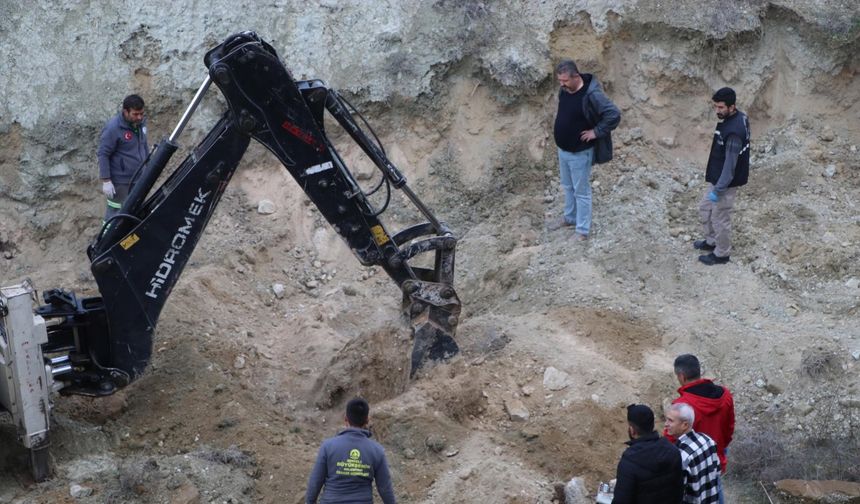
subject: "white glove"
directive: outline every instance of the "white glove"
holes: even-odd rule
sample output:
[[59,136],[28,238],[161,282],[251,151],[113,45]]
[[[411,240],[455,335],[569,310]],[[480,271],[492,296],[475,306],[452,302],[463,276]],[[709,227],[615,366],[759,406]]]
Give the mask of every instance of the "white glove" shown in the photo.
[[114,197],[116,193],[115,188],[111,180],[103,181],[102,190],[106,197],[110,199]]

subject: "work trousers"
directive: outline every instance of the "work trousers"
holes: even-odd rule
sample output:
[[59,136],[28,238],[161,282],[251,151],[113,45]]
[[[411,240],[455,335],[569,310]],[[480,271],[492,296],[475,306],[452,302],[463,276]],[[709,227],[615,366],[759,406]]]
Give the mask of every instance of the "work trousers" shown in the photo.
[[122,206],[128,195],[130,186],[129,184],[122,184],[114,183],[115,194],[113,198],[107,198],[106,203],[106,210],[104,219],[104,223],[110,220],[110,218],[119,213]]
[[709,184],[702,196],[699,206],[700,221],[703,228],[704,237],[707,243],[715,246],[714,254],[719,257],[726,257],[731,255],[731,234],[732,230],[731,217],[737,193],[737,187],[730,187],[720,195],[717,202],[712,202],[707,195],[714,190],[714,186]]

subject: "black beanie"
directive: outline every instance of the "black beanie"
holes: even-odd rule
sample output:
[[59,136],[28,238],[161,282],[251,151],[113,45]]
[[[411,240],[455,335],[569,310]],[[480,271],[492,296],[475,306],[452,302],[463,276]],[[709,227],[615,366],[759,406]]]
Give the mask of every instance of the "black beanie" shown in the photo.
[[654,415],[652,410],[648,406],[640,404],[632,404],[627,407],[627,419],[629,423],[637,427],[640,434],[652,433],[654,429]]
[[712,98],[712,102],[724,102],[726,106],[730,106],[735,105],[736,101],[736,93],[732,88],[728,87],[723,87],[715,92]]

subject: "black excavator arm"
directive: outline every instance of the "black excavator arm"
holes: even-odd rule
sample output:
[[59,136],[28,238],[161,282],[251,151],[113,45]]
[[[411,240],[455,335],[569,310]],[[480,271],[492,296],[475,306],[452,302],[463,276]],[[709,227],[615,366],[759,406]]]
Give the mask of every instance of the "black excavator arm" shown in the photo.
[[[362,263],[381,267],[402,288],[404,312],[413,328],[412,374],[428,360],[444,360],[459,352],[454,337],[461,306],[453,287],[456,236],[417,198],[379,144],[371,141],[355,121],[345,100],[321,81],[294,81],[273,48],[250,31],[233,35],[205,55],[208,76],[171,136],[158,144],[141,169],[119,214],[106,223],[87,251],[101,297],[78,299],[73,292],[57,289],[44,292],[45,303],[36,312],[53,321],[48,330],[49,340],[42,351],[62,366],[53,379],[64,382],[63,393],[106,395],[140,377],[150,361],[155,327],[164,304],[184,268],[252,138],[276,156]],[[392,234],[379,219],[388,205],[375,209],[325,134],[324,118],[326,111],[343,127],[381,171],[385,188],[402,190],[428,221]],[[229,108],[196,149],[153,191],[153,187],[178,145],[175,141],[212,81],[219,87]],[[423,253],[436,254],[432,269],[410,265],[412,258]]]

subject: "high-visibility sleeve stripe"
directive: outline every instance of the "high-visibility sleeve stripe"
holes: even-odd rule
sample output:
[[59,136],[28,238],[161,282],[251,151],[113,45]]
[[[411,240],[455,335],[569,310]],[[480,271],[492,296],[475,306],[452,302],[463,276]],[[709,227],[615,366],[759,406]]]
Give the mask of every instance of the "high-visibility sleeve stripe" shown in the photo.
[[109,199],[107,201],[107,206],[111,208],[120,209],[121,209],[121,203],[115,202]]

